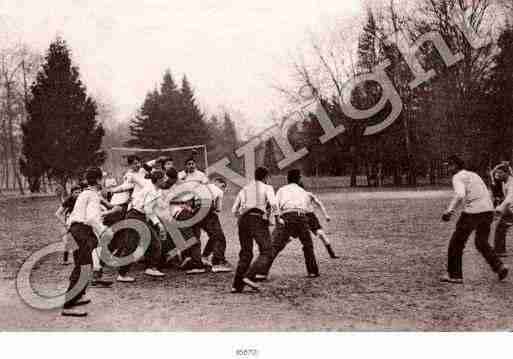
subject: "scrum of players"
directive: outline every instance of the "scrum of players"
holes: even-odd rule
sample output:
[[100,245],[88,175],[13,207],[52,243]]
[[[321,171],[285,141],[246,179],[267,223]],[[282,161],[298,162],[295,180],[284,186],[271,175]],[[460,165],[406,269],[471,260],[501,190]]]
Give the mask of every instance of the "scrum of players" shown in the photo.
[[[317,278],[319,273],[311,234],[320,238],[331,258],[338,258],[314,211],[316,205],[322,212],[327,222],[331,219],[321,201],[314,195],[303,188],[300,170],[290,170],[287,177],[288,183],[276,192],[268,183],[269,172],[265,167],[256,168],[253,180],[239,191],[232,208],[232,213],[237,219],[240,246],[239,261],[234,269],[225,257],[227,242],[220,219],[227,182],[219,177],[209,180],[208,176],[197,168],[194,155],[187,159],[184,170],[177,172],[172,157],[161,157],[145,163],[136,155],[126,156],[128,170],[119,185],[99,168],[88,168],[80,185],[72,187],[70,196],[62,201],[56,215],[66,228],[64,240],[67,244],[62,260],[64,265],[73,263],[66,299],[61,314],[65,316],[84,317],[88,313],[80,308],[92,301],[85,296],[87,285],[110,288],[114,282],[103,277],[103,268],[117,259],[133,257],[142,243],[138,233],[129,229],[113,231],[111,226],[125,219],[138,221],[149,231],[150,237],[141,256],[136,258],[145,264],[144,275],[154,278],[161,278],[167,275],[162,269],[172,264],[189,275],[235,272],[231,292],[240,294],[247,286],[253,293],[261,290],[258,282],[267,280],[272,263],[292,238],[298,238],[302,244],[308,278]],[[133,260],[116,265],[116,282],[128,285],[136,281],[133,275]],[[173,237],[166,225],[165,216],[170,216],[177,223],[193,223],[189,225],[179,225],[179,230],[183,240],[193,244],[184,249],[178,248]],[[71,290],[79,283],[81,268],[92,268],[92,276],[78,294]],[[208,200],[203,200],[194,193],[198,185],[208,190]],[[111,261],[104,261],[102,244],[106,242]],[[192,237],[199,239],[204,231],[208,239],[203,248],[200,240],[190,241]],[[253,249],[255,243],[258,249],[258,255],[253,261]],[[68,258],[71,251],[72,261]]]

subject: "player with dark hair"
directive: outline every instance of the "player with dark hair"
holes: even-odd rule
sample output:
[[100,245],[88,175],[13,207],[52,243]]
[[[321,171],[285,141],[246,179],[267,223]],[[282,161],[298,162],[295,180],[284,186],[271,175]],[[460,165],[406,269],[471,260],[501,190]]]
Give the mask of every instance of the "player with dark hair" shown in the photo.
[[303,245],[303,249],[308,278],[314,278],[319,277],[319,270],[316,259],[307,216],[311,195],[300,186],[301,180],[301,172],[297,168],[289,171],[287,176],[288,184],[282,187],[277,191],[276,198],[278,210],[280,214],[280,219],[272,236],[272,251],[270,256],[257,271],[259,274],[268,273],[274,261],[279,254],[286,246],[290,242],[290,238],[298,238]]
[[[240,248],[239,259],[232,288],[232,293],[241,293],[246,285],[255,290],[259,291],[259,286],[255,283],[256,275],[262,272],[258,269],[264,266],[271,256],[272,251],[267,210],[270,209],[271,213],[276,213],[276,201],[273,188],[269,185],[267,185],[268,171],[265,167],[258,167],[255,172],[255,179],[246,185],[238,194],[232,209],[232,213],[238,218],[238,232],[241,249]],[[258,258],[252,263],[254,242],[256,242],[259,252]]]
[[187,159],[185,168],[183,171],[179,172],[178,177],[181,182],[186,182],[193,181],[204,184],[208,184],[208,178],[205,173],[197,169],[196,161],[192,155],[191,157]]
[[449,221],[460,203],[463,203],[463,211],[456,225],[456,228],[449,242],[448,255],[447,275],[441,278],[441,282],[456,283],[463,283],[462,262],[463,251],[470,234],[475,231],[475,244],[477,249],[485,259],[495,273],[497,273],[499,280],[503,280],[508,274],[508,268],[504,266],[495,252],[488,243],[490,231],[490,227],[493,220],[494,212],[493,204],[487,188],[481,177],[473,172],[466,170],[465,164],[463,160],[457,156],[451,156],[448,160],[449,169],[454,175],[452,179],[455,194],[448,208],[442,217],[442,221]]
[[207,215],[197,224],[197,228],[204,230],[208,236],[208,240],[203,252],[202,257],[205,263],[210,264],[209,257],[213,254],[212,263],[212,272],[216,273],[221,272],[231,272],[232,268],[225,258],[226,244],[226,238],[219,219],[219,214],[222,210],[223,197],[227,186],[226,181],[222,178],[216,178],[213,183],[207,184],[211,197],[208,204],[209,208]]
[[[92,251],[98,246],[98,238],[109,240],[112,236],[112,231],[102,223],[101,210],[101,196],[99,192],[103,173],[100,168],[92,168],[87,171],[85,175],[88,187],[81,192],[78,196],[73,210],[69,217],[70,231],[78,247],[73,253],[74,263],[74,267],[69,280],[70,283],[67,291],[65,304],[61,315],[68,316],[75,316],[82,317],[87,315],[87,312],[77,310],[76,307],[82,305],[90,303],[90,299],[83,299],[87,287],[91,278],[93,261],[92,258]],[[86,281],[81,284],[79,280],[81,277],[81,270],[86,270]],[[76,286],[80,289],[78,293],[73,293],[77,290]]]

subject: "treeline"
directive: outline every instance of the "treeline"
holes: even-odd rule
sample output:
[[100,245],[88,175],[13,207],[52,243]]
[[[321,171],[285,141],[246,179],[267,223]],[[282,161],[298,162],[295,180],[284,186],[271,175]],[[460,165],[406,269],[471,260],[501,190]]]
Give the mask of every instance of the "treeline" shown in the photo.
[[[385,7],[368,9],[365,23],[359,34],[353,36],[358,42],[356,52],[345,45],[350,42],[351,29],[342,29],[330,37],[327,44],[312,40],[311,48],[314,55],[310,63],[296,62],[292,73],[299,79],[292,91],[284,90],[292,103],[300,103],[297,97],[298,89],[306,87],[319,97],[330,118],[336,125],[343,124],[346,131],[327,144],[321,145],[318,139],[323,133],[313,113],[307,114],[302,122],[292,128],[289,135],[297,147],[307,146],[311,153],[300,163],[309,175],[349,175],[353,187],[358,175],[367,175],[371,183],[380,176],[390,183],[415,185],[420,178],[433,183],[445,175],[442,163],[452,153],[461,154],[483,177],[492,164],[502,159],[512,160],[513,110],[513,28],[507,21],[511,14],[502,11],[500,6],[492,7],[488,0],[476,0],[469,6],[462,0],[422,0],[402,9],[392,0]],[[366,127],[383,121],[391,112],[390,104],[379,113],[366,120],[355,120],[345,115],[340,105],[344,84],[349,78],[371,73],[375,67],[385,61],[391,62],[385,71],[404,104],[401,114],[386,130],[370,136],[363,135]],[[409,86],[416,77],[399,47],[398,37],[403,36],[407,44],[412,44],[427,33],[438,34],[448,46],[451,54],[461,53],[461,59],[449,67],[434,41],[428,41],[414,53],[424,71],[435,70],[435,76],[416,87]],[[351,102],[357,109],[369,109],[379,101],[384,90],[375,82],[359,83],[351,95]],[[481,44],[477,47],[454,21],[464,9],[471,33],[480,35]],[[265,155],[267,164],[280,157],[274,145],[274,156]]]
[[181,78],[181,85],[178,87],[169,69],[164,74],[160,88],[149,91],[136,117],[130,121],[129,128],[131,138],[124,143],[128,146],[155,149],[200,145],[207,145],[209,163],[216,160],[223,156],[232,153],[241,143],[233,120],[227,111],[219,115],[212,115],[208,118],[197,102],[193,87],[185,75]]

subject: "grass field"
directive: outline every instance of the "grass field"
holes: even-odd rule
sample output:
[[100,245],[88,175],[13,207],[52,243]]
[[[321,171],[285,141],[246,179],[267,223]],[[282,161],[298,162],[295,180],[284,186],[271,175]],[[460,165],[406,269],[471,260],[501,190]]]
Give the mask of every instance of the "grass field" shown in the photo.
[[[321,193],[320,197],[325,203],[334,220],[325,226],[341,259],[331,260],[320,242],[316,240],[316,251],[321,273],[320,279],[306,279],[302,252],[298,241],[293,241],[276,261],[271,272],[271,280],[263,285],[263,292],[256,294],[229,294],[233,274],[209,274],[197,276],[188,276],[169,269],[165,278],[157,280],[145,277],[140,266],[133,269],[137,282],[133,284],[115,283],[112,289],[90,289],[88,294],[94,301],[88,306],[89,317],[82,319],[60,317],[58,311],[39,311],[24,305],[15,290],[14,281],[18,268],[32,252],[59,239],[60,228],[53,216],[58,202],[54,199],[6,199],[0,203],[0,330],[186,330],[201,331],[234,330],[438,330],[511,330],[513,326],[513,286],[511,278],[500,284],[470,241],[464,257],[465,285],[445,285],[438,282],[445,269],[447,241],[455,225],[440,222],[440,215],[447,202],[449,193],[442,191],[390,191],[386,192]],[[60,266],[56,255],[47,257],[33,274],[33,285],[43,293],[54,293],[63,289],[71,267]],[[226,211],[221,217],[228,240],[227,259],[236,265],[239,247],[234,220]],[[234,201],[231,196],[226,202],[227,209]],[[506,257],[506,263],[511,264],[512,259]]]

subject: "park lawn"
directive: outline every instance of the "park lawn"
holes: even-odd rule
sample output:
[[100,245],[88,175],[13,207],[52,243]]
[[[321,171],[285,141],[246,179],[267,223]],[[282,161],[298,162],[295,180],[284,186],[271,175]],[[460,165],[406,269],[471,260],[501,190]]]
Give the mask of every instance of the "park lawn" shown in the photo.
[[[18,268],[30,254],[48,244],[59,240],[61,229],[53,215],[58,204],[55,199],[9,199],[0,202],[0,330],[191,330],[195,331],[314,330],[511,330],[513,326],[513,287],[511,277],[500,284],[470,241],[464,257],[465,285],[448,285],[437,282],[446,267],[446,247],[455,223],[445,224],[440,221],[440,215],[448,201],[449,193],[441,191],[340,192],[320,193],[333,219],[331,223],[324,224],[341,259],[331,260],[320,242],[316,239],[316,251],[321,273],[320,279],[306,279],[302,250],[298,241],[294,240],[277,259],[271,271],[271,280],[263,285],[263,292],[256,294],[229,294],[233,274],[212,274],[191,276],[169,269],[165,278],[157,280],[143,276],[140,264],[134,268],[135,284],[115,283],[112,289],[90,289],[88,294],[94,301],[88,306],[89,317],[82,319],[60,317],[58,311],[39,311],[26,306],[17,295],[14,282]],[[32,275],[33,287],[45,295],[64,289],[70,268],[59,265],[60,255],[51,255],[41,262]],[[228,213],[233,200],[231,195],[226,201],[222,221],[228,241],[227,259],[236,265],[239,248],[235,220]],[[107,277],[113,277],[113,271],[107,271]],[[511,264],[512,258],[505,258],[506,263]]]

